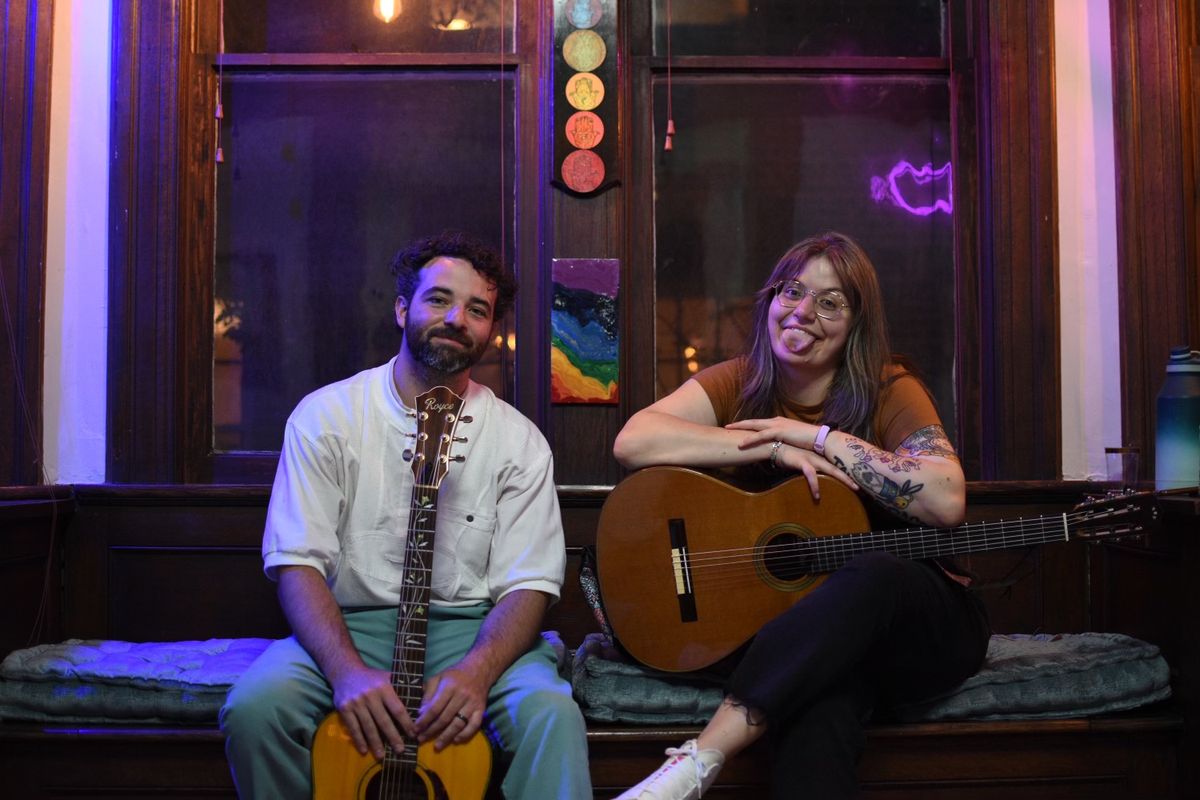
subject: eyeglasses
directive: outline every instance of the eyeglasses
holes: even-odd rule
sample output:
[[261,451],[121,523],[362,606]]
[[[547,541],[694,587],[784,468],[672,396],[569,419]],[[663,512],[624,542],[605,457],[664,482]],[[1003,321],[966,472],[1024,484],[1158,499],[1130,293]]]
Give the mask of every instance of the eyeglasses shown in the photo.
[[820,317],[827,320],[836,320],[842,317],[843,309],[850,307],[844,296],[839,290],[829,289],[820,291],[809,289],[799,282],[794,280],[779,281],[774,287],[777,299],[780,305],[785,308],[794,308],[800,305],[806,296],[811,295],[814,299],[815,313]]

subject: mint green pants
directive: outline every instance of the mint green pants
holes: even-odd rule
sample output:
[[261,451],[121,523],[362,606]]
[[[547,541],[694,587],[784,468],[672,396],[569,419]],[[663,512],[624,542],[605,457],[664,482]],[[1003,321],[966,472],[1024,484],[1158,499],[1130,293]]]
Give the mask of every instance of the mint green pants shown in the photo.
[[[305,800],[311,797],[311,744],[317,726],[332,709],[332,689],[313,660],[293,636],[273,643],[250,667],[231,690],[219,718],[226,737],[226,752],[240,797],[279,800]],[[484,724],[495,743],[511,757],[501,789],[508,800],[581,800],[592,798],[584,723],[567,682],[557,675],[555,651],[542,639],[510,667],[490,690]],[[458,608],[432,606],[427,640],[426,677],[431,676],[457,662],[473,644],[489,605]],[[348,611],[344,616],[352,638],[368,666],[391,669],[396,623],[396,609]]]

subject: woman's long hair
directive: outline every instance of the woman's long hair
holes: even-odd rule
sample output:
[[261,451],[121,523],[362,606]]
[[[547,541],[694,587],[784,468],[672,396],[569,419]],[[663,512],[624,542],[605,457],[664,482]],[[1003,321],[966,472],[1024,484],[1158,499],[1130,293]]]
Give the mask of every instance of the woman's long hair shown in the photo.
[[766,283],[756,296],[751,332],[748,338],[745,357],[747,373],[736,418],[743,419],[774,416],[785,399],[781,390],[777,362],[772,350],[767,326],[768,314],[776,293],[775,286],[780,281],[794,278],[814,258],[825,257],[837,275],[850,307],[851,323],[841,363],[836,372],[823,407],[821,423],[869,440],[873,433],[873,416],[880,391],[884,369],[890,356],[887,328],[876,271],[863,249],[848,236],[833,231],[804,239],[790,248],[777,263]]

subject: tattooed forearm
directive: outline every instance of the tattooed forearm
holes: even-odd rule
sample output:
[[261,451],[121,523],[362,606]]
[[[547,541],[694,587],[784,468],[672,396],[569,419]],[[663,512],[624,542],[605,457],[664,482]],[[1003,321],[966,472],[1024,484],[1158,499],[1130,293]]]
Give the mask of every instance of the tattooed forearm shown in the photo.
[[917,518],[904,511],[915,499],[918,492],[924,487],[924,483],[914,483],[908,478],[901,483],[889,477],[872,466],[871,450],[876,453],[882,452],[873,448],[851,447],[858,452],[858,457],[852,464],[846,464],[841,458],[835,457],[833,463],[853,478],[860,487],[867,492],[886,509],[907,519],[918,522]]
[[938,425],[931,425],[916,431],[904,440],[896,450],[897,455],[910,456],[931,455],[951,459],[957,461],[957,456],[942,426]]
[[[939,481],[939,470],[931,463],[921,461],[924,456],[934,456],[958,462],[953,449],[941,425],[931,425],[915,432],[905,439],[895,452],[890,452],[857,438],[847,437],[845,458],[834,458],[833,463],[850,477],[867,493],[887,511],[910,522],[922,523],[922,518],[910,508],[918,499],[919,493],[928,486],[942,486],[946,481]],[[922,474],[925,466],[932,468],[934,475]],[[937,495],[937,490],[931,490],[935,494],[925,496],[927,501]]]

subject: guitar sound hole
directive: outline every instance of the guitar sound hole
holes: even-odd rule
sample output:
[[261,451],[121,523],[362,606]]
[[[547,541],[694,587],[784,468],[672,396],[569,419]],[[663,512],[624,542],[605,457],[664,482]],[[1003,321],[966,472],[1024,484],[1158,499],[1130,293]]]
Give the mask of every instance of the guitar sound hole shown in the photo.
[[783,533],[772,538],[764,549],[764,565],[770,575],[780,581],[789,582],[801,579],[808,574],[811,557],[803,552],[799,546],[803,539],[793,533]]
[[[404,770],[380,770],[370,778],[362,795],[363,800],[451,800],[440,777],[434,772],[429,772],[418,767],[416,771],[403,775]],[[389,778],[385,779],[385,773],[390,774]],[[390,780],[390,785],[385,785],[386,780]]]

